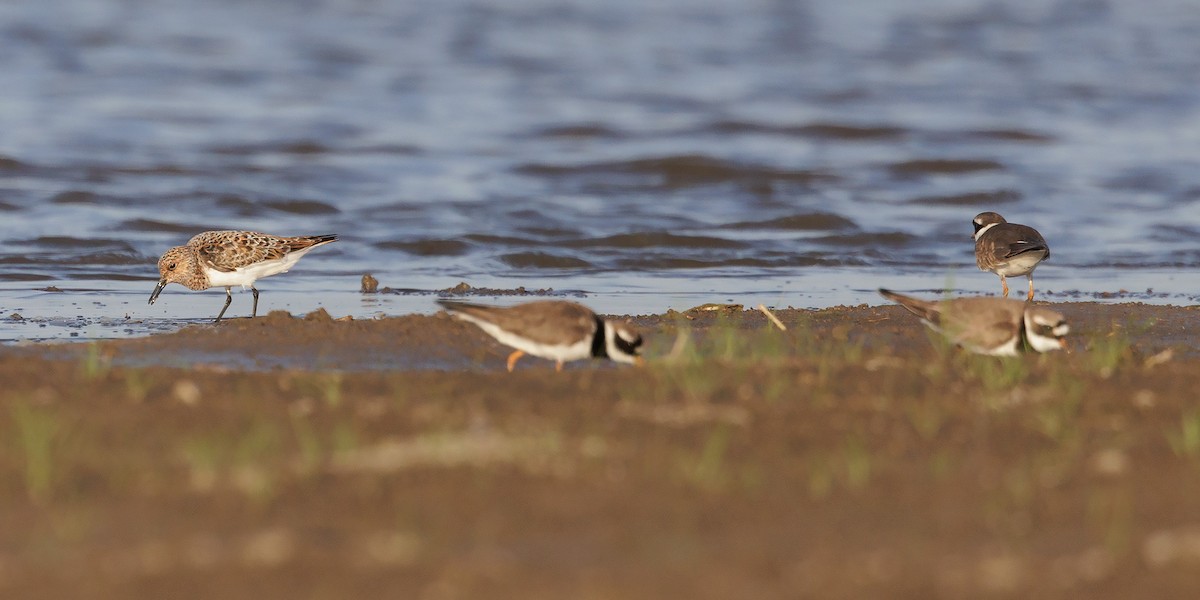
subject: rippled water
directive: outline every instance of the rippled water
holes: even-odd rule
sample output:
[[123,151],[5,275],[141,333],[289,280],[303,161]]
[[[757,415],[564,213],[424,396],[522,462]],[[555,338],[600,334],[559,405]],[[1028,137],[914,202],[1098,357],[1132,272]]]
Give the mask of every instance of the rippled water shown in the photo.
[[[1045,298],[1115,297],[1193,304],[1200,240],[1200,6],[1190,0],[838,1],[833,0],[487,1],[385,2],[366,0],[158,2],[76,0],[0,4],[0,65],[6,81],[0,100],[0,310],[0,339],[139,335],[213,317],[223,301],[219,290],[197,295],[172,285],[154,307],[146,306],[160,252],[207,228],[245,228],[283,234],[340,232],[343,241],[309,255],[291,274],[263,281],[261,310],[366,315],[434,310],[431,292],[466,281],[475,286],[566,290],[607,312],[654,312],[712,301],[808,306],[877,301],[875,287],[996,293],[999,282],[973,265],[970,219],[990,209],[1042,230],[1054,253],[1035,278]],[[407,293],[364,296],[357,292],[364,271]],[[239,294],[229,314],[248,314],[250,298]]]

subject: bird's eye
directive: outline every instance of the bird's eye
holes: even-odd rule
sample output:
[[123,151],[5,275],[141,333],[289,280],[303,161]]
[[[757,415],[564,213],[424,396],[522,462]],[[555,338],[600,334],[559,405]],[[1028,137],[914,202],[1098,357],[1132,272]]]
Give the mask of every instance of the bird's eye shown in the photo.
[[171,263],[167,265],[167,269],[171,271],[175,270],[176,266],[176,264],[175,263]]

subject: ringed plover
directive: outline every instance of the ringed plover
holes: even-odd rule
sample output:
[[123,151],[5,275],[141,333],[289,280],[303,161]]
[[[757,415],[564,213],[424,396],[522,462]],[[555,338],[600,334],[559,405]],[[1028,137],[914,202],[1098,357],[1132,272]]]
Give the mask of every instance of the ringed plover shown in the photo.
[[643,342],[641,335],[628,325],[605,320],[583,305],[571,301],[549,300],[536,301],[507,307],[489,306],[443,299],[436,302],[453,316],[476,325],[499,342],[515,349],[507,358],[507,370],[513,371],[518,359],[526,354],[556,361],[556,370],[561,372],[564,362],[590,358],[606,358],[622,363],[641,365],[640,347]]
[[880,288],[879,293],[886,298],[898,303],[917,316],[928,326],[958,345],[976,353],[995,356],[1016,356],[1023,351],[1047,352],[1067,348],[1066,336],[1070,328],[1061,314],[1044,307],[1021,301],[990,297],[973,297],[936,301],[925,301]]
[[1025,275],[1028,280],[1028,292],[1027,301],[1032,301],[1034,294],[1032,274],[1039,263],[1050,257],[1050,250],[1045,240],[1039,232],[1028,226],[1007,222],[1000,214],[993,212],[982,212],[973,219],[975,247],[975,254],[978,266],[981,270],[993,272],[1000,276],[1004,297],[1008,298],[1007,276]]

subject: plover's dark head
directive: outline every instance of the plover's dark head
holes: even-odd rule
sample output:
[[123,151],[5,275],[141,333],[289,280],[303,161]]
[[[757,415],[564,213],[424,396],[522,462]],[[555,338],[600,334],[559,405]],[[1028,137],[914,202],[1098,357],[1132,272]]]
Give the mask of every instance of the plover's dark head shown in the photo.
[[977,240],[983,231],[995,225],[1006,223],[1006,219],[997,213],[988,211],[978,214],[973,220],[974,236]]
[[1024,322],[1026,338],[1033,349],[1038,352],[1045,352],[1067,348],[1066,336],[1070,329],[1063,316],[1058,312],[1039,306],[1028,306],[1024,313]]
[[643,339],[639,332],[627,323],[616,323],[605,320],[605,335],[606,351],[609,358],[615,361],[628,364],[640,364],[642,360],[640,354],[640,350],[643,343]]

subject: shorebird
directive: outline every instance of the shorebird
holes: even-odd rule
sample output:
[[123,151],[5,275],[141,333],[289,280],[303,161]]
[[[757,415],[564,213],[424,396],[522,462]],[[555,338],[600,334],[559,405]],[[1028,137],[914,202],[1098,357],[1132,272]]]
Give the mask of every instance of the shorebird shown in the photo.
[[886,298],[898,303],[917,316],[928,326],[959,346],[976,353],[995,356],[1016,356],[1023,351],[1048,352],[1067,348],[1066,336],[1070,329],[1061,314],[1044,307],[1021,301],[990,297],[961,298],[938,301],[925,301],[880,288],[879,293]]
[[982,212],[973,219],[975,247],[975,254],[978,266],[981,270],[993,272],[1000,276],[1004,298],[1008,297],[1009,290],[1006,280],[1007,276],[1025,275],[1028,280],[1028,292],[1027,301],[1032,301],[1034,294],[1032,274],[1039,263],[1050,256],[1049,247],[1040,233],[1031,227],[1008,222],[1000,214],[993,212]]
[[440,299],[436,301],[454,317],[473,323],[499,342],[515,349],[507,358],[507,370],[513,371],[518,360],[526,354],[556,361],[556,370],[561,372],[564,362],[590,358],[607,358],[620,363],[641,364],[640,347],[643,342],[641,335],[628,325],[605,320],[586,307],[575,302],[555,300],[536,301],[508,307],[497,307]]
[[283,237],[248,231],[209,231],[194,236],[186,245],[169,248],[158,261],[160,279],[149,299],[149,304],[153,305],[168,283],[178,283],[194,291],[204,290],[213,287],[225,287],[226,302],[214,322],[219,322],[231,304],[231,286],[239,285],[244,289],[249,287],[253,296],[252,318],[256,316],[259,292],[254,285],[258,279],[288,271],[303,256],[314,248],[336,241],[338,235]]

